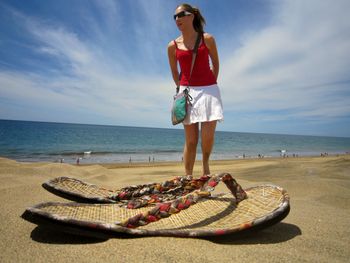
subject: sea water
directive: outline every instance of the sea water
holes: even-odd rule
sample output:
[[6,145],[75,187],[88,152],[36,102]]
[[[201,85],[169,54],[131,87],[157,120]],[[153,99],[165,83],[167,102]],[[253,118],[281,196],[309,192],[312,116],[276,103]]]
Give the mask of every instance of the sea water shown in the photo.
[[[80,163],[111,163],[174,161],[181,161],[184,141],[184,133],[182,129],[145,128],[136,127],[76,124],[22,121],[0,120],[0,156],[22,161],[34,162],[39,161],[76,163],[78,159]],[[290,135],[243,133],[217,131],[215,137],[215,144],[211,159],[218,160],[245,158],[289,156],[305,156],[326,154],[342,154],[350,152],[350,138]],[[197,160],[201,159],[199,142]]]

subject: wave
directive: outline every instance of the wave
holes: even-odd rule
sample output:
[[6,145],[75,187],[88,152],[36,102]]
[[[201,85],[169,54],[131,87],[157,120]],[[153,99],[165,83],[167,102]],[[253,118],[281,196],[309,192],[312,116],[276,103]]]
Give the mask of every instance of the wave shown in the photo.
[[34,152],[30,154],[34,156],[40,155],[57,156],[78,156],[89,155],[94,156],[99,155],[97,156],[104,155],[120,155],[141,154],[165,154],[178,153],[182,153],[182,150],[161,150],[147,149],[144,149],[140,150],[130,150],[110,151],[95,151],[91,150],[83,151],[71,151],[55,152],[51,152],[49,153],[39,152],[36,153]]

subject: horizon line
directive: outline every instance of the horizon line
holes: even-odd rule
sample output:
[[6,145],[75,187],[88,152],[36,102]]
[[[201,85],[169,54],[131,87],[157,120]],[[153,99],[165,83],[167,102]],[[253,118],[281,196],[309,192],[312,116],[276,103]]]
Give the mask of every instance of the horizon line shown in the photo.
[[[151,127],[141,126],[126,125],[108,124],[84,123],[65,122],[53,121],[30,120],[8,119],[1,119],[0,117],[0,121],[7,121],[28,122],[46,123],[61,124],[83,125],[105,126],[120,127],[142,128],[147,129],[159,129],[178,130],[182,130],[181,128],[177,128],[175,127],[171,128],[163,127],[155,127],[149,126]],[[221,130],[217,130],[217,132],[239,133],[256,134],[274,135],[289,136],[303,136],[316,137],[320,137],[339,138],[350,139],[350,137],[342,136],[319,135],[295,134],[275,133],[258,132],[236,131]]]

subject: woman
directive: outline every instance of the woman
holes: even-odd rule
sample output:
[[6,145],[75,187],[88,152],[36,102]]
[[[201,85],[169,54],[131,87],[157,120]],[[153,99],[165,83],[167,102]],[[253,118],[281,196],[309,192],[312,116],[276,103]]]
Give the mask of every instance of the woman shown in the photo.
[[[179,37],[168,44],[168,52],[169,62],[174,82],[181,92],[189,85],[189,93],[192,98],[191,105],[188,109],[188,114],[183,123],[185,132],[184,161],[186,175],[192,175],[194,163],[196,158],[196,151],[199,138],[199,127],[200,129],[202,155],[203,175],[210,175],[209,158],[213,147],[216,125],[217,121],[223,120],[223,114],[221,98],[219,89],[217,85],[217,79],[219,71],[219,60],[215,40],[213,36],[203,31],[203,27],[205,20],[201,14],[199,9],[195,8],[188,4],[181,4],[176,8],[174,17],[177,26],[181,33]],[[196,59],[191,76],[190,73],[193,49],[198,35],[200,33],[201,41],[198,48]],[[181,75],[178,70],[178,62],[181,70]],[[211,68],[210,66],[209,57],[211,61]]]

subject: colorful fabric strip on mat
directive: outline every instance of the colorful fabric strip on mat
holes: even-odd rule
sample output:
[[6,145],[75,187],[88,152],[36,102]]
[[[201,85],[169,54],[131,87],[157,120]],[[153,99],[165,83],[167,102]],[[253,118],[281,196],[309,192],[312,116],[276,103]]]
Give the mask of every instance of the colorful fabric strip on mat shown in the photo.
[[[171,182],[178,187],[167,190],[165,198],[161,193],[155,193],[150,196],[149,199],[144,196],[141,198],[136,198],[128,202],[127,208],[135,208],[148,205],[151,203],[158,203],[155,207],[145,213],[141,213],[122,222],[117,222],[118,225],[130,228],[135,228],[139,226],[143,226],[174,214],[186,209],[197,202],[202,198],[208,197],[220,181],[223,181],[235,198],[237,204],[241,201],[247,198],[247,195],[240,185],[233,179],[231,175],[227,173],[213,176],[203,176],[198,179],[191,179],[187,177],[183,177],[175,179]],[[134,193],[140,194],[140,189],[136,188],[136,192],[132,192],[136,187],[129,187],[122,189],[129,194],[122,195],[124,199],[125,196],[132,197]],[[158,202],[161,200],[172,200],[168,202]],[[159,186],[154,186],[153,190],[158,187]]]

